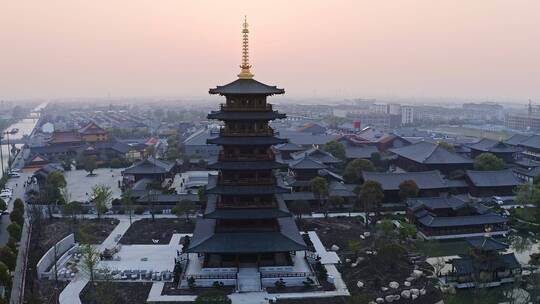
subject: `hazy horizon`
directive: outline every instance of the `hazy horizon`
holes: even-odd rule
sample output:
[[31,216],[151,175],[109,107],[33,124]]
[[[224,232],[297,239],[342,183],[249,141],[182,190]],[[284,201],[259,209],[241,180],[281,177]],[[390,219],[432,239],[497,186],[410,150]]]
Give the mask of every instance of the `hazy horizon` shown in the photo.
[[250,26],[251,61],[256,80],[285,88],[288,98],[320,99],[373,98],[392,99],[399,98],[481,100],[526,103],[528,98],[540,101],[540,40],[540,20],[536,15],[540,8],[539,1],[462,0],[448,1],[282,1],[263,2],[255,1],[129,1],[125,0],[103,1],[7,1],[0,6],[0,100],[23,99],[168,96],[195,98],[207,97],[208,88],[234,81],[239,70],[242,18],[247,13]]

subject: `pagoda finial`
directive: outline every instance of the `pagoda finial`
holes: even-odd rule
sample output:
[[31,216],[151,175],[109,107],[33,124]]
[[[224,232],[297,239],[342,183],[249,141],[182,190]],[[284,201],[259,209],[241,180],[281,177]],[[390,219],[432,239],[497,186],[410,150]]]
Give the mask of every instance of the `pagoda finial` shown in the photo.
[[239,75],[237,76],[241,79],[252,79],[254,75],[252,74],[250,70],[251,66],[249,63],[249,32],[247,20],[247,16],[245,16],[244,20],[242,33],[243,33],[242,57],[241,71]]

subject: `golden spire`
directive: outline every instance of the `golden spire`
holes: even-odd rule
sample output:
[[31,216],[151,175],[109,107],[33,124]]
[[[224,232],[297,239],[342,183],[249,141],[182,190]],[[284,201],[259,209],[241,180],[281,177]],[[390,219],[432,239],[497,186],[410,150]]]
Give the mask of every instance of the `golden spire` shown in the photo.
[[249,63],[249,35],[248,37],[249,32],[247,20],[247,17],[245,16],[242,33],[243,33],[242,59],[241,70],[240,74],[237,75],[241,79],[252,79],[254,75],[252,74],[250,70],[251,66]]

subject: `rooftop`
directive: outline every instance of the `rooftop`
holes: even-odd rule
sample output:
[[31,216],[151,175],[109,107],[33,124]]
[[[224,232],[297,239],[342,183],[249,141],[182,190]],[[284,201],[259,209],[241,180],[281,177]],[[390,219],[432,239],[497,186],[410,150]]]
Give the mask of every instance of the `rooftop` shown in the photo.
[[390,151],[400,156],[414,161],[418,163],[427,164],[470,164],[474,161],[459,154],[452,152],[437,144],[425,141],[420,142],[399,148],[390,149]]
[[466,175],[473,185],[477,187],[493,187],[516,186],[522,183],[518,180],[510,169],[504,169],[506,170],[492,171],[482,171],[466,170]]
[[420,190],[425,189],[442,189],[448,187],[440,172],[436,170],[431,171],[415,172],[392,173],[370,172],[362,172],[364,180],[370,180],[375,181],[381,184],[383,190],[399,190],[399,186],[403,181],[410,180],[414,180],[419,188]]
[[222,86],[217,86],[216,88],[208,90],[210,94],[230,95],[239,94],[269,95],[278,94],[283,94],[285,93],[284,89],[280,89],[275,86],[270,86],[260,82],[253,79],[239,79]]

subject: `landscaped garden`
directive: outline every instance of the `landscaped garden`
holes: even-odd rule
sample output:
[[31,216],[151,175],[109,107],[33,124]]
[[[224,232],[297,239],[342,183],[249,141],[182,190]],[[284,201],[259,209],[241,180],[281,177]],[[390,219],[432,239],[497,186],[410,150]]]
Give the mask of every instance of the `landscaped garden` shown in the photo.
[[182,218],[157,218],[153,220],[149,218],[145,218],[134,222],[120,240],[120,243],[125,245],[138,244],[168,244],[170,241],[173,234],[178,233],[193,233],[194,225],[193,221],[187,221]]

